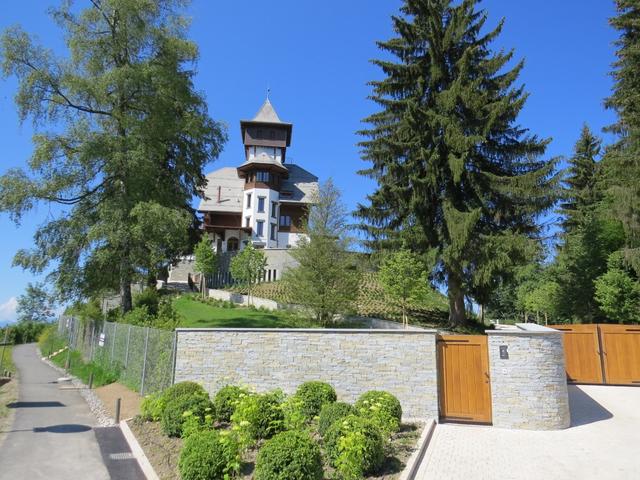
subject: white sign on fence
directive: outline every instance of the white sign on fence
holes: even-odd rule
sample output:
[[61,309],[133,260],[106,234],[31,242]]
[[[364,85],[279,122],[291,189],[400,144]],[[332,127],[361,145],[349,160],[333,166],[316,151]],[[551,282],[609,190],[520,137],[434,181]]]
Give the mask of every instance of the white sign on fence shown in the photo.
[[99,336],[98,346],[103,347],[105,343],[105,333],[101,333]]

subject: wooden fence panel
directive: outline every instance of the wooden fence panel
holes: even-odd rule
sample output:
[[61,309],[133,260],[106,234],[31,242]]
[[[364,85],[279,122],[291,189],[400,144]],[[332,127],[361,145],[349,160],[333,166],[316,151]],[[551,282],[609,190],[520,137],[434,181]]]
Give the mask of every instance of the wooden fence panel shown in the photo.
[[640,385],[640,325],[635,326],[629,325],[619,325],[601,324],[599,326],[602,344],[603,360],[606,382],[610,384],[633,385]]
[[565,355],[565,366],[568,382],[573,383],[603,384],[603,375],[598,334],[598,326],[594,324],[573,324],[571,325],[549,325],[549,327],[565,332],[563,336],[563,340]]

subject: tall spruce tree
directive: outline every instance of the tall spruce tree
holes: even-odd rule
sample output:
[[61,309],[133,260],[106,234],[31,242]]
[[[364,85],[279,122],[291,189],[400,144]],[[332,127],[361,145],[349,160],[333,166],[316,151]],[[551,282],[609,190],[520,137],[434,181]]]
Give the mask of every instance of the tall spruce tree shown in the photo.
[[364,120],[371,125],[362,133],[367,138],[361,143],[364,159],[373,165],[360,173],[378,181],[378,188],[357,211],[375,245],[383,245],[409,229],[414,237],[413,250],[435,250],[437,265],[433,273],[436,281],[446,282],[450,307],[449,323],[459,325],[465,318],[465,296],[472,292],[476,296],[486,298],[500,276],[517,262],[525,260],[528,245],[538,234],[537,216],[552,207],[557,196],[558,177],[554,174],[555,162],[540,159],[548,143],[516,124],[516,119],[527,98],[523,88],[515,85],[524,62],[508,68],[513,52],[492,52],[489,45],[501,32],[502,22],[492,31],[483,33],[487,13],[476,10],[477,0],[405,0],[400,15],[392,17],[396,37],[377,44],[396,60],[374,60],[386,76],[383,80],[371,82],[374,100],[382,109]]
[[619,136],[618,141],[608,150],[603,162],[608,187],[609,203],[613,213],[624,225],[626,234],[625,247],[625,257],[640,276],[640,180],[640,114],[640,3],[636,0],[616,0],[617,16],[611,19],[610,23],[619,32],[620,36],[616,43],[618,48],[616,54],[617,58],[612,75],[615,81],[613,94],[606,100],[606,106],[616,112],[618,117],[617,122],[608,128]]
[[588,126],[584,125],[579,139],[574,148],[574,153],[570,160],[565,181],[564,200],[561,206],[561,213],[563,217],[562,225],[564,234],[568,234],[578,227],[584,225],[587,217],[593,213],[601,198],[598,186],[598,169],[597,158],[600,152],[601,140],[592,134]]
[[197,46],[186,38],[188,22],[178,11],[186,2],[182,0],[91,0],[89,7],[76,12],[67,1],[51,15],[64,32],[69,58],[57,58],[50,50],[36,44],[21,28],[8,29],[0,39],[0,62],[4,76],[17,76],[19,85],[16,102],[21,120],[31,118],[38,128],[28,170],[11,170],[0,178],[0,211],[8,211],[17,222],[39,203],[61,205],[51,210],[54,216],[35,233],[35,248],[18,252],[13,262],[38,273],[53,265],[52,278],[64,298],[93,295],[104,289],[120,289],[124,312],[132,309],[131,282],[140,275],[154,275],[149,270],[187,248],[187,229],[196,222],[190,200],[206,186],[202,166],[218,155],[226,138],[222,126],[209,117],[205,100],[193,87],[193,65],[198,55]]

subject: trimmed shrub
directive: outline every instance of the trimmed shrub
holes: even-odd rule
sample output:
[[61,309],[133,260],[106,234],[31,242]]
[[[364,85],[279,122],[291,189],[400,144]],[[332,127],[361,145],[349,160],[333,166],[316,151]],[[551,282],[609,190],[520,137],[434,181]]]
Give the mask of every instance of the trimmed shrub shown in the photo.
[[326,383],[318,381],[311,381],[301,384],[298,388],[295,395],[303,402],[302,411],[308,419],[312,419],[319,414],[322,407],[326,404],[335,402],[337,398],[336,392],[332,386]]
[[195,382],[189,381],[183,381],[175,384],[169,387],[162,392],[162,397],[165,404],[172,400],[182,396],[189,395],[198,394],[205,395],[207,394],[203,387],[199,384]]
[[374,421],[386,435],[390,434],[399,430],[401,424],[402,412],[401,404],[397,398],[388,392],[382,391],[368,391],[359,397],[354,406],[359,414]]
[[260,450],[257,457],[254,476],[255,480],[321,480],[323,476],[322,456],[319,446],[310,436],[307,432],[297,431],[287,431],[276,435],[265,443]]
[[165,406],[162,393],[157,393],[145,396],[142,401],[140,407],[140,416],[143,420],[148,421],[159,421]]
[[205,418],[205,415],[213,413],[212,405],[207,394],[193,394],[180,396],[171,400],[167,403],[161,416],[161,426],[164,433],[169,436],[174,437],[181,436],[183,425],[189,415],[185,412],[189,412],[203,422]]
[[371,420],[355,415],[350,415],[334,423],[328,430],[324,438],[325,449],[331,463],[344,479],[359,479],[364,475],[376,472],[382,465],[384,458],[384,442],[382,434],[378,426]]
[[234,426],[240,431],[242,436],[248,440],[266,439],[281,431],[284,426],[284,415],[281,407],[282,397],[282,393],[278,391],[262,394],[252,394],[241,398],[231,419]]
[[213,401],[214,403],[217,419],[222,422],[229,422],[241,398],[249,394],[247,390],[237,386],[231,385],[227,385],[219,390],[216,394]]
[[319,417],[318,432],[324,437],[328,429],[337,421],[356,413],[354,407],[347,403],[343,402],[337,402],[330,404],[328,404],[322,407]]
[[178,465],[182,480],[221,480],[240,470],[240,454],[237,444],[231,435],[221,433],[215,430],[196,432],[185,439],[181,452]]

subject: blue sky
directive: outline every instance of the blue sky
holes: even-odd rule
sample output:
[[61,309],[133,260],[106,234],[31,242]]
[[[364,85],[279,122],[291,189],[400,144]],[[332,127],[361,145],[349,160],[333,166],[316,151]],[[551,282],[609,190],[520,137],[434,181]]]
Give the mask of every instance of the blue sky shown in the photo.
[[[366,82],[380,77],[380,72],[368,60],[381,56],[374,42],[392,36],[390,16],[398,12],[401,0],[327,0],[316,2],[295,0],[261,1],[224,1],[194,0],[187,13],[192,19],[191,37],[201,48],[196,87],[205,93],[212,117],[228,124],[230,139],[219,159],[208,166],[207,171],[224,166],[237,165],[242,159],[238,120],[252,117],[264,100],[267,88],[271,89],[271,100],[282,119],[294,123],[293,142],[287,158],[325,179],[331,176],[343,191],[345,203],[353,209],[375,186],[355,173],[366,164],[359,159],[356,131],[362,127],[361,120],[376,108],[366,97],[371,92]],[[608,74],[614,58],[615,33],[607,24],[614,11],[613,0],[564,0],[555,2],[534,0],[486,0],[480,4],[489,12],[489,25],[493,26],[504,16],[506,22],[502,36],[495,42],[495,48],[515,49],[516,57],[527,60],[521,79],[531,96],[518,122],[540,136],[553,138],[547,156],[569,155],[584,121],[598,132],[613,120],[613,113],[603,110],[603,99],[609,95],[612,83]],[[15,301],[33,276],[10,265],[16,249],[29,247],[35,228],[54,213],[43,204],[16,227],[5,214],[0,214],[0,324],[15,319]],[[13,100],[16,90],[15,78],[0,81],[0,174],[10,168],[24,165],[32,150],[31,139],[33,132],[30,122],[19,125]],[[62,55],[65,51],[61,34],[46,12],[48,6],[58,4],[53,0],[22,0],[3,3],[0,30],[17,23]],[[78,6],[89,2],[76,0]]]

